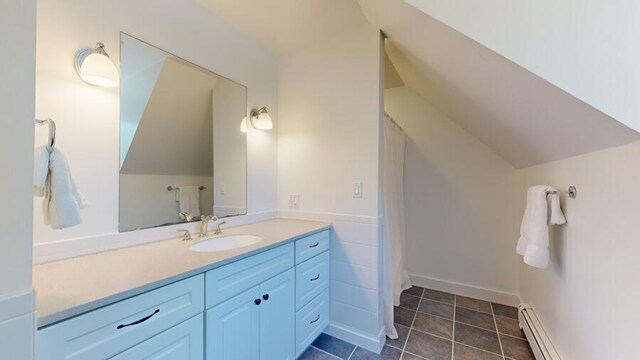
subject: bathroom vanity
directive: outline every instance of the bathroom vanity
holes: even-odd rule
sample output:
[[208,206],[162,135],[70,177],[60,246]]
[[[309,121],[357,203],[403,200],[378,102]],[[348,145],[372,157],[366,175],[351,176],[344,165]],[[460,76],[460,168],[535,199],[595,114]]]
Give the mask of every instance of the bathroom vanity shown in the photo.
[[38,310],[37,359],[141,359],[151,357],[155,359],[296,359],[325,328],[329,323],[330,249],[330,224],[316,222],[277,219],[228,229],[228,234],[250,234],[262,237],[262,241],[245,247],[226,251],[196,252],[189,250],[190,243],[177,240],[170,240],[34,266],[34,274]]

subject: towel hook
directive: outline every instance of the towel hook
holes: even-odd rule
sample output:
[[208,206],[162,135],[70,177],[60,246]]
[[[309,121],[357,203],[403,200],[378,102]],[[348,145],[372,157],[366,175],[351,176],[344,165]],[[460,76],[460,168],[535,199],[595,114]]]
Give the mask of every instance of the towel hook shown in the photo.
[[35,123],[39,125],[43,125],[47,124],[49,128],[49,134],[47,146],[47,149],[50,150],[54,147],[55,143],[56,129],[56,125],[52,118],[47,118],[43,120],[39,119],[35,119]]
[[568,194],[571,199],[575,199],[577,196],[577,188],[573,185],[568,188],[568,191],[547,191],[547,195],[552,194]]

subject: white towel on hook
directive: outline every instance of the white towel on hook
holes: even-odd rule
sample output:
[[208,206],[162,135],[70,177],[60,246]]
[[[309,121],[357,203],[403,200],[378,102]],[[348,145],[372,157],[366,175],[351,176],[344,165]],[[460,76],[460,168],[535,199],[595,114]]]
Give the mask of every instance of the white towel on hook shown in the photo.
[[180,186],[177,191],[177,200],[179,204],[179,208],[180,212],[185,212],[195,217],[199,217],[201,215],[200,210],[200,190],[198,186]]
[[558,193],[547,195],[547,192],[557,192],[557,190],[549,186],[538,185],[529,188],[527,194],[527,203],[525,213],[521,224],[520,237],[518,241],[516,250],[518,254],[524,256],[524,262],[531,266],[544,269],[551,263],[549,248],[549,232],[548,225],[557,225],[566,223],[564,215],[560,207],[559,197]]
[[34,194],[39,197],[43,197],[45,193],[45,188],[48,175],[49,171],[49,160],[50,154],[46,146],[40,146],[35,149],[34,154]]
[[[36,195],[40,196],[44,196],[43,203],[43,212],[45,225],[47,225],[54,229],[63,229],[80,224],[82,221],[79,210],[87,207],[86,201],[82,194],[78,191],[75,181],[71,175],[68,163],[65,157],[59,149],[53,148],[50,153],[44,148],[48,155],[48,162],[44,162],[45,155],[39,148],[36,152],[36,167],[34,175],[34,186]],[[46,175],[43,187],[42,185],[42,175],[45,171],[46,166]]]

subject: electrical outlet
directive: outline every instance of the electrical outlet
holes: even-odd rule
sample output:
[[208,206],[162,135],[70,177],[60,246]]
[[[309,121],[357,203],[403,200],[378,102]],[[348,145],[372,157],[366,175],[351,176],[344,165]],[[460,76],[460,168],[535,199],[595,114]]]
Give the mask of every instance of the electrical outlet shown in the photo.
[[223,184],[221,187],[220,194],[222,195],[226,195],[226,184]]
[[292,208],[299,208],[300,195],[298,194],[290,194],[289,197],[289,207]]
[[353,185],[353,198],[362,198],[363,184],[362,182],[355,182]]

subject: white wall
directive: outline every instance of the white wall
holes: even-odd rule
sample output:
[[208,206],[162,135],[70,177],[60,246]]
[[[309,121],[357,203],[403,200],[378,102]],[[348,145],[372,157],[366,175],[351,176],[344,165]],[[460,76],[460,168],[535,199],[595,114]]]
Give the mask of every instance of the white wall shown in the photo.
[[520,170],[517,173],[520,197],[516,212],[520,214],[524,211],[524,195],[527,187],[534,184],[548,184],[563,189],[575,184],[578,191],[576,200],[562,196],[562,204],[568,223],[552,232],[551,248],[555,264],[544,271],[520,264],[520,287],[523,300],[532,304],[562,359],[637,359],[637,341],[640,316],[636,309],[640,292],[640,263],[637,258],[640,251],[640,229],[638,225],[640,197],[640,165],[640,141],[632,144]]
[[640,121],[637,115],[640,110],[640,104],[637,100],[640,93],[640,72],[636,70],[640,59],[640,47],[631,45],[637,43],[636,34],[640,33],[640,2],[624,0],[601,1],[595,0],[574,0],[566,1],[542,0],[508,1],[503,0],[471,1],[404,0],[430,15],[527,69],[580,99],[636,130],[640,130]]
[[407,136],[405,168],[405,204],[408,262],[409,272],[420,282],[432,279],[462,284],[507,293],[517,293],[517,259],[513,251],[513,241],[518,232],[512,210],[514,168],[502,158],[441,113],[411,89],[404,86],[385,90],[385,111],[402,126]]
[[[279,60],[278,100],[280,113],[278,135],[278,206],[283,216],[312,218],[333,221],[331,307],[332,325],[329,330],[332,334],[373,349],[377,348],[380,329],[378,319],[378,269],[377,256],[379,123],[380,113],[380,32],[364,23],[355,30],[282,56]],[[363,182],[363,198],[352,198],[353,182]],[[300,194],[299,209],[289,209],[289,194]]]
[[34,85],[36,13],[36,0],[1,0],[0,5],[0,47],[3,55],[0,59],[0,78],[2,82],[0,90],[0,163],[3,169],[0,184],[3,190],[0,203],[0,228],[3,232],[0,236],[0,358],[29,359],[33,357],[33,334],[34,328],[33,301],[31,276],[32,206],[31,199],[32,195],[33,173]]
[[[245,85],[248,89],[248,108],[267,105],[276,123],[278,118],[276,109],[277,65],[275,57],[254,41],[210,13],[195,0],[181,1],[162,0],[128,1],[70,0],[66,1],[40,0],[38,4],[37,60],[36,65],[36,116],[54,118],[58,124],[58,146],[66,154],[78,184],[90,203],[90,207],[82,212],[83,224],[66,230],[56,231],[43,227],[40,211],[35,211],[34,229],[36,261],[74,253],[73,239],[78,239],[78,247],[95,247],[85,242],[92,239],[103,246],[112,246],[125,238],[118,234],[118,142],[119,108],[118,90],[90,86],[79,79],[73,67],[73,59],[79,49],[94,46],[97,41],[105,43],[107,51],[118,67],[120,30],[128,33],[201,66]],[[251,131],[248,135],[248,211],[253,214],[276,209],[276,131]],[[173,227],[161,230],[140,232],[133,241],[147,241],[154,237],[169,238],[178,234]],[[45,143],[46,131],[41,128],[36,135],[36,145]],[[36,209],[41,204],[36,200]]]

